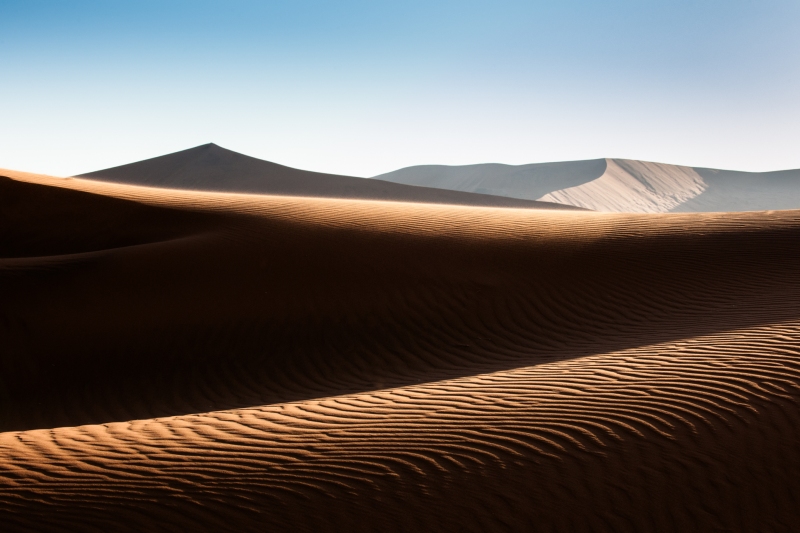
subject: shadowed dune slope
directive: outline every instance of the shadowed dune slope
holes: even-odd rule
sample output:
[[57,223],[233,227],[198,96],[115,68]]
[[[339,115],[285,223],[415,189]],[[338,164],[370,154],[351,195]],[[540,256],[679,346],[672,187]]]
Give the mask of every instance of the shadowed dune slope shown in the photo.
[[759,173],[696,168],[695,170],[707,185],[703,193],[672,209],[673,212],[723,211],[741,211],[795,209],[800,208],[800,169]]
[[565,205],[480,194],[475,194],[425,187],[414,187],[385,181],[319,173],[292,168],[248,156],[211,144],[207,144],[179,152],[125,165],[84,174],[78,177],[91,179],[146,186],[209,191],[317,197],[365,199],[446,204],[556,209],[565,209]]
[[435,165],[422,165],[409,167],[377,176],[373,179],[384,180],[404,184],[494,195],[533,200],[537,200],[549,193],[566,188],[578,186],[599,178],[606,170],[607,163],[605,159],[520,165],[482,164],[457,166]]
[[0,523],[9,531],[792,531],[800,527],[800,249],[800,211],[751,213],[634,215],[230,194],[163,189],[0,171],[0,332],[5,348],[0,355]]
[[477,192],[558,203],[609,212],[736,212],[800,208],[800,169],[776,172],[756,173],[717,170],[622,159],[593,160],[513,166],[509,165],[423,166],[410,167],[378,176],[382,180],[428,187]]

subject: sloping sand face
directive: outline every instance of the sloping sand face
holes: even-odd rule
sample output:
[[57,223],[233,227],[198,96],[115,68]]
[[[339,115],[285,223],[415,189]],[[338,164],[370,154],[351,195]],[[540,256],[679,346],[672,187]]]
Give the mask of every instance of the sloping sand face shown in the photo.
[[3,431],[0,435],[0,520],[4,531],[488,531],[795,531],[800,524],[796,503],[800,492],[800,261],[800,212],[687,215],[629,215],[200,193],[51,178],[3,171],[0,181],[0,288]]
[[456,166],[434,165],[424,165],[408,167],[374,177],[373,179],[424,187],[436,188],[533,200],[555,191],[579,186],[601,177],[607,169],[607,159],[521,165],[483,164]]
[[84,174],[77,177],[111,182],[143,186],[219,192],[391,201],[444,204],[523,208],[572,209],[577,207],[535,201],[536,197],[520,199],[481,193],[465,192],[420,186],[416,187],[382,180],[320,173],[292,168],[248,156],[211,144],[201,146],[125,165]]
[[518,165],[487,164],[458,166],[426,165],[409,167],[378,176],[377,179],[426,187],[475,192],[508,197],[559,202],[605,212],[735,212],[800,208],[800,169],[771,172],[742,172],[690,167],[621,159],[602,159],[598,160]]
[[555,191],[541,197],[540,200],[578,206],[598,211],[615,212],[665,213],[703,193],[707,186],[702,177],[693,168],[638,161],[608,159],[606,170],[599,178],[578,186]]

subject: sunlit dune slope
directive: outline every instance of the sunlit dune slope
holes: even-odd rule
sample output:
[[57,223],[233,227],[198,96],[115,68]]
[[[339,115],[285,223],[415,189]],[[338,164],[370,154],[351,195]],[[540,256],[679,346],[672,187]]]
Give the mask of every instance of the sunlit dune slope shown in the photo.
[[800,169],[774,172],[742,172],[690,167],[624,159],[599,159],[595,160],[519,165],[486,164],[457,166],[427,165],[409,167],[375,177],[381,180],[412,185],[468,192],[476,192],[516,198],[553,202],[607,212],[632,212],[653,213],[676,212],[713,212],[800,209]]
[[0,357],[0,522],[7,531],[789,531],[800,528],[800,409],[800,211],[715,214],[628,215],[212,193],[158,189],[2,171],[0,181],[0,332],[5,348]]
[[417,187],[385,181],[321,173],[297,169],[258,159],[223,148],[212,143],[174,153],[116,167],[92,172],[78,176],[90,179],[146,186],[208,191],[298,196],[380,200],[465,205],[555,209],[577,209],[577,207],[538,201],[425,187]]

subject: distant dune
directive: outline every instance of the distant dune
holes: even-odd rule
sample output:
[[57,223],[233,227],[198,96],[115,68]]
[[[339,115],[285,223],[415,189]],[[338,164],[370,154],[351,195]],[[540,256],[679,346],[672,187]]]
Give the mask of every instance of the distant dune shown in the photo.
[[431,165],[410,167],[375,177],[381,180],[413,185],[559,203],[600,211],[656,213],[671,212],[708,212],[800,209],[800,170],[759,173],[740,172],[688,167],[621,159],[596,160],[514,166],[493,164],[458,166],[443,166]]
[[344,198],[465,205],[559,209],[566,209],[561,203],[551,204],[543,202],[422,187],[414,187],[385,181],[311,172],[292,168],[244,155],[212,144],[207,144],[187,150],[117,167],[83,174],[83,178],[147,186],[196,190],[313,197]]
[[[0,171],[0,528],[3,532],[120,531],[364,531],[798,531],[800,525],[800,211],[705,214],[621,214],[202,192]],[[669,187],[691,192],[702,188],[693,173],[681,170],[648,191],[653,202]],[[637,169],[620,165],[615,180]]]

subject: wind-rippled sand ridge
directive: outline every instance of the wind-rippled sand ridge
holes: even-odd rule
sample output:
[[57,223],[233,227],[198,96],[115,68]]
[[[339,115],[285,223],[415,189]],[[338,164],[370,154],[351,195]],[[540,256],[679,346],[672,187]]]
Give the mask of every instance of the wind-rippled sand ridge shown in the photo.
[[793,531],[800,527],[799,394],[800,378],[800,211],[716,214],[626,215],[172,191],[0,171],[0,177],[2,335],[8,348],[1,357],[0,524],[11,531]]

